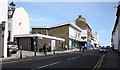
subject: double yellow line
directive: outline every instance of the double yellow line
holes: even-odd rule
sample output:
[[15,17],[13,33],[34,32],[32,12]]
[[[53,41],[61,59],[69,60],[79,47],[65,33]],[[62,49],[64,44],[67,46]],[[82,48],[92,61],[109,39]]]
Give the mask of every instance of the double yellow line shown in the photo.
[[102,55],[102,56],[94,67],[94,69],[92,70],[98,70],[99,69],[102,62],[105,56],[106,55]]

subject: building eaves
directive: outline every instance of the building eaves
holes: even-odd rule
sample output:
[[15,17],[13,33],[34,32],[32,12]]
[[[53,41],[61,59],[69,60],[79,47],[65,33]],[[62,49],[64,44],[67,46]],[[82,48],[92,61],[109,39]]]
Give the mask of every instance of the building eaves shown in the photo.
[[44,28],[48,29],[55,28],[62,26],[69,25],[75,28],[81,32],[83,30],[76,25],[75,24],[74,22],[67,22],[65,23],[59,24],[48,27],[38,26],[32,26],[32,28]]
[[22,37],[37,37],[41,39],[43,38],[47,38],[57,40],[65,41],[66,40],[61,38],[50,36],[39,34],[23,34],[21,35],[15,35],[13,36],[17,38]]
[[120,5],[118,5],[116,15],[117,16],[114,27],[112,32],[112,36],[113,35],[118,24],[120,16]]
[[51,27],[43,26],[33,26],[30,28],[44,28],[49,29]]

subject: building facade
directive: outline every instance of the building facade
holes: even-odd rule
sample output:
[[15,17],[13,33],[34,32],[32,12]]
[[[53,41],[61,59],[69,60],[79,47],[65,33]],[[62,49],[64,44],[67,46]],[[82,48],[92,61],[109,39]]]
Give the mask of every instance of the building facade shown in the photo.
[[[81,38],[80,35],[81,31],[82,31],[79,27],[74,24],[74,22],[68,22],[70,23],[66,23],[57,25],[50,27],[44,28],[46,27],[42,28],[44,27],[32,27],[32,33],[37,33],[35,32],[40,33],[45,34],[51,36],[57,37],[65,39],[65,48],[67,49],[71,49],[75,48],[79,46],[80,38]],[[45,32],[42,32],[43,30]]]
[[[14,35],[27,34],[31,33],[30,32],[30,25],[29,16],[25,9],[22,7],[18,7],[20,8],[16,8],[11,21],[11,19],[9,19],[9,25],[10,23],[9,28],[11,31],[11,37],[9,33],[9,35],[11,38],[10,42],[11,41],[13,41]],[[11,22],[12,22],[12,23],[11,24]]]
[[116,18],[115,24],[112,32],[112,37],[111,42],[113,43],[111,43],[114,50],[120,51],[120,2],[119,2],[117,7]]
[[[6,58],[7,56],[7,45],[8,31],[8,18],[7,20],[8,16],[8,0],[0,0],[0,57],[2,57]],[[1,30],[3,26],[2,25],[3,20],[5,22],[4,27],[4,28],[5,29]]]
[[93,35],[93,44],[94,48],[98,48],[99,46],[99,36],[97,32],[96,31]]
[[35,51],[35,45],[36,47],[36,52],[43,52],[43,47],[46,43],[46,45],[48,49],[48,51],[51,51],[55,50],[59,51],[62,50],[63,46],[64,48],[64,42],[65,40],[61,38],[50,36],[45,35],[41,34],[24,34],[20,35],[15,35],[15,38],[17,42],[19,50],[22,45],[22,50],[31,51]]
[[91,43],[92,37],[92,31],[91,27],[87,21],[84,17],[83,18],[81,14],[75,21],[75,24],[82,29],[81,38],[81,45],[86,46],[89,48],[92,48],[93,47]]

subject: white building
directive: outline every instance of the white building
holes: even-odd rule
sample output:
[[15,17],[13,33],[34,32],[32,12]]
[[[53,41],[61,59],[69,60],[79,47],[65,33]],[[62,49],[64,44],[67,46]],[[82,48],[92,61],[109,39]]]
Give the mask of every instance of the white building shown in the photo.
[[47,35],[61,38],[65,39],[65,42],[66,48],[71,49],[78,47],[79,47],[80,44],[79,43],[81,39],[81,35],[82,29],[80,28],[76,25],[75,24],[74,22],[67,22],[69,23],[65,23],[56,25],[49,27],[39,27],[33,26],[32,28],[32,32],[33,34],[38,33]]
[[115,24],[112,32],[112,40],[111,43],[112,41],[112,46],[114,50],[120,51],[120,3],[119,1],[117,9],[116,18]]
[[79,42],[81,41],[81,35],[80,37],[82,30],[82,29],[78,27],[78,26],[73,23],[72,22],[70,27],[69,25],[69,48],[75,48],[79,46]]
[[0,29],[0,57],[3,56],[4,58],[7,57],[7,45],[8,31],[8,21],[7,23],[8,19],[7,20],[8,16],[7,13],[8,15],[8,0],[0,0],[0,25],[2,21],[3,21],[7,22],[5,24],[5,28],[4,32],[1,32],[1,26]]
[[30,32],[30,25],[29,16],[25,9],[22,7],[18,8],[16,8],[14,13],[13,16],[12,20],[9,22],[12,22],[12,25],[11,23],[9,27],[11,30],[11,41],[13,41],[13,39],[14,35],[27,34],[31,33]]
[[99,46],[99,36],[97,32],[96,31],[93,35],[93,44],[95,48],[98,48]]

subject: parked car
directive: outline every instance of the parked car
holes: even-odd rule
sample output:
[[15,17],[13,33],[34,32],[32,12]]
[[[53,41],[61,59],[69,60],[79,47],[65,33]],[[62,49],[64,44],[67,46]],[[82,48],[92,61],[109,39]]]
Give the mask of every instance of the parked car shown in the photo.
[[104,47],[99,47],[99,51],[102,52],[106,53],[107,51],[105,47],[103,46]]
[[8,47],[6,47],[10,50],[8,51],[12,53],[17,53],[18,49],[18,45],[14,42],[9,41],[7,44]]
[[110,51],[111,47],[110,46],[106,46],[106,49]]

